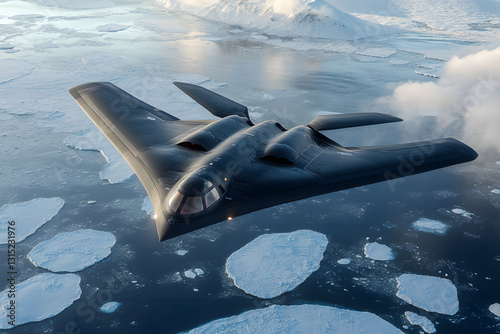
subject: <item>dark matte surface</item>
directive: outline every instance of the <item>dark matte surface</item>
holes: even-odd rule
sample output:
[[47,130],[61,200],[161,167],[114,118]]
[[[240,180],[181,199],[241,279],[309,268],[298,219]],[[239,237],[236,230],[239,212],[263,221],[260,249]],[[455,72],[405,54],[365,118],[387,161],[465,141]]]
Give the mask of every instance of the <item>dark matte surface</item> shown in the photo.
[[[91,119],[113,144],[132,167],[151,198],[156,218],[158,234],[161,241],[193,231],[224,220],[268,207],[317,195],[412,175],[473,160],[477,157],[477,152],[464,144],[452,138],[389,146],[350,148],[342,147],[317,131],[400,121],[400,119],[389,115],[368,113],[319,116],[307,126],[302,125],[286,130],[276,122],[267,121],[254,125],[248,118],[248,108],[204,88],[184,83],[174,83],[213,114],[222,118],[216,121],[190,121],[180,120],[135,98],[112,84],[98,82],[80,85],[70,89],[70,93]],[[200,212],[182,215],[181,207],[185,206],[189,196],[196,196],[197,190],[191,191],[185,186],[198,184],[200,179],[211,182],[220,199]],[[167,201],[179,190],[185,197],[176,212]],[[206,199],[207,190],[198,190],[199,196]]]

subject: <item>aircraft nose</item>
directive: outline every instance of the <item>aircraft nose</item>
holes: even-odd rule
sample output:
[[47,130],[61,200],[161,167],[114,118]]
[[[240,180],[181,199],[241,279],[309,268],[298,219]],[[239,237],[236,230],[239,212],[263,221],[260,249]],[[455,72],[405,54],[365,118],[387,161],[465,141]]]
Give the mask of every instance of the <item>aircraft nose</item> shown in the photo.
[[188,232],[184,223],[177,218],[171,217],[167,219],[162,215],[161,217],[157,217],[156,220],[157,231],[160,242],[170,239]]
[[159,239],[160,242],[168,239],[168,235],[169,225],[168,221],[162,217],[162,219],[159,217],[156,218],[156,223],[157,231]]

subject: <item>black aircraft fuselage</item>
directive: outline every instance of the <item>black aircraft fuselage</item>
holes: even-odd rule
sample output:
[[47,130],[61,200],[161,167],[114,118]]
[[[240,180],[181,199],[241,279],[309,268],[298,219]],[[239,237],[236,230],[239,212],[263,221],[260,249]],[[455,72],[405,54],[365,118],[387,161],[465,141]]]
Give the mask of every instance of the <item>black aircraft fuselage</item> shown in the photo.
[[343,114],[318,117],[306,126],[300,125],[288,130],[272,120],[254,124],[250,121],[246,107],[199,86],[182,83],[174,84],[220,119],[191,121],[179,119],[139,100],[110,83],[90,83],[71,88],[70,92],[85,112],[114,145],[135,171],[151,199],[154,208],[158,234],[161,241],[181,235],[238,216],[264,208],[321,194],[411,175],[473,160],[477,157],[477,153],[465,144],[451,138],[406,144],[374,147],[344,147],[323,135],[319,131],[401,121],[401,119],[386,114],[372,113]]

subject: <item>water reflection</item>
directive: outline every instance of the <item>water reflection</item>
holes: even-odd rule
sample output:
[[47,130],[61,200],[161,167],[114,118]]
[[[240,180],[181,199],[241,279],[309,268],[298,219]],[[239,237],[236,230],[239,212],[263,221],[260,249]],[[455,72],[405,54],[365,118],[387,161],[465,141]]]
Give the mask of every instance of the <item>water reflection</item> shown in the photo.
[[319,70],[323,62],[322,58],[309,57],[305,55],[294,53],[281,49],[277,49],[267,44],[256,41],[244,39],[225,41],[211,41],[199,39],[185,39],[177,43],[181,64],[188,72],[201,73],[209,77],[228,82],[237,82],[244,81],[264,90],[285,90],[294,88],[294,79],[302,77]]

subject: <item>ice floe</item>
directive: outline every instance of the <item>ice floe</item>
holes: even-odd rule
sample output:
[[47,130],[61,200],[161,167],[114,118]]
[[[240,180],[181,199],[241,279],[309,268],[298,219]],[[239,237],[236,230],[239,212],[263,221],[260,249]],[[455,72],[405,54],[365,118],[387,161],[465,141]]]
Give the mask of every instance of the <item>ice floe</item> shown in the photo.
[[189,269],[190,270],[186,270],[184,273],[185,277],[194,279],[196,276],[196,275],[193,270]]
[[334,333],[368,333],[401,334],[404,333],[391,324],[374,314],[346,309],[312,304],[290,306],[276,305],[265,308],[248,311],[238,315],[216,320],[191,330],[188,334],[211,333]]
[[100,261],[109,256],[111,252],[111,247],[116,243],[116,239],[113,233],[94,230],[76,230],[78,231],[61,233],[49,240],[42,242],[33,248],[28,255],[29,260],[36,266],[44,268],[54,272],[74,272],[82,270]]
[[20,242],[30,235],[36,232],[36,230],[49,221],[59,212],[64,205],[64,199],[57,197],[52,198],[37,198],[30,201],[8,204],[0,208],[0,244],[5,244],[8,240],[8,221],[15,221],[15,232],[16,242]]
[[420,218],[420,219],[413,223],[412,226],[415,229],[419,231],[436,234],[439,235],[444,235],[449,227],[449,226],[439,221],[426,218]]
[[456,209],[452,209],[452,212],[458,215],[460,215],[467,218],[471,218],[472,214],[473,213],[471,213],[459,208],[454,208]]
[[180,19],[178,20],[171,20],[173,19],[166,20],[162,15],[158,17],[150,17],[147,19],[135,21],[133,25],[152,31],[157,32],[168,35],[179,34],[187,34],[191,31],[183,25],[184,21]]
[[83,131],[77,134],[72,135],[64,140],[65,144],[68,146],[78,150],[82,150],[99,151],[105,158],[108,163],[100,173],[100,177],[104,180],[107,180],[111,183],[118,183],[123,182],[132,176],[134,173],[132,169],[108,140],[96,129],[90,129],[92,130]]
[[111,23],[109,24],[102,25],[97,27],[97,30],[101,32],[116,32],[123,31],[131,27],[129,25],[113,24]]
[[357,52],[358,54],[373,57],[382,58],[386,58],[397,53],[397,50],[377,47],[370,47],[372,48],[367,48],[363,50]]
[[148,215],[153,217],[155,215],[151,200],[148,195],[144,200],[142,206],[142,210],[146,212]]
[[111,301],[113,302],[108,302],[102,305],[99,309],[101,312],[106,313],[112,313],[116,311],[122,304],[123,303]]
[[389,62],[389,64],[394,65],[405,65],[409,63],[410,63],[410,61],[401,59],[391,59]]
[[500,194],[500,189],[495,189],[491,191],[491,193],[496,194]]
[[85,1],[77,0],[67,0],[63,1],[45,0],[37,0],[37,3],[42,5],[47,6],[62,8],[82,10],[89,9],[98,9],[112,7],[116,6],[115,1],[101,0],[89,0]]
[[366,257],[376,260],[383,261],[393,260],[395,257],[392,249],[389,247],[385,245],[377,243],[378,242],[375,242],[371,243],[367,243],[364,247],[364,252]]
[[426,333],[434,333],[437,331],[436,330],[433,323],[427,318],[423,316],[421,316],[413,312],[407,311],[406,313],[405,311],[405,316],[409,322],[413,325],[417,325],[421,327]]
[[440,78],[443,67],[442,65],[437,65],[431,64],[433,65],[419,65],[415,72],[417,74],[434,78]]
[[410,274],[404,274],[397,277],[398,287],[397,296],[412,305],[430,312],[434,312],[443,314],[452,315],[456,314],[459,309],[459,304],[456,287],[450,280],[433,276]]
[[178,250],[174,252],[176,253],[174,254],[180,255],[178,256],[183,256],[187,254],[189,252],[185,250]]
[[489,311],[495,315],[495,316],[500,317],[500,305],[499,303],[495,303],[491,305],[490,304],[489,309],[488,307]]
[[281,233],[261,235],[231,255],[226,261],[226,272],[233,280],[235,285],[249,294],[262,298],[273,298],[292,290],[306,280],[312,273],[318,269],[328,242],[327,237],[320,233],[308,230],[300,230],[289,233]]
[[[81,294],[80,283],[80,277],[75,274],[64,274],[42,273],[26,280],[20,283],[16,286],[16,297],[15,301],[16,305],[15,327],[26,323],[40,321],[57,315],[71,305],[75,300],[79,299]],[[13,327],[8,322],[10,319],[5,315],[9,314],[8,308],[12,299],[8,296],[8,289],[0,293],[0,313],[3,317],[0,317],[0,329],[8,329]]]
[[203,276],[204,275],[204,271],[203,270],[199,268],[194,268],[196,269],[191,269],[184,271],[184,275],[185,277],[193,279],[199,276]]
[[343,265],[347,265],[351,263],[351,260],[346,258],[342,258],[344,259],[340,259],[336,262],[339,264]]
[[45,16],[40,14],[22,14],[18,15],[10,16],[9,19],[14,20],[25,21],[23,20],[29,21],[33,21],[45,18]]

